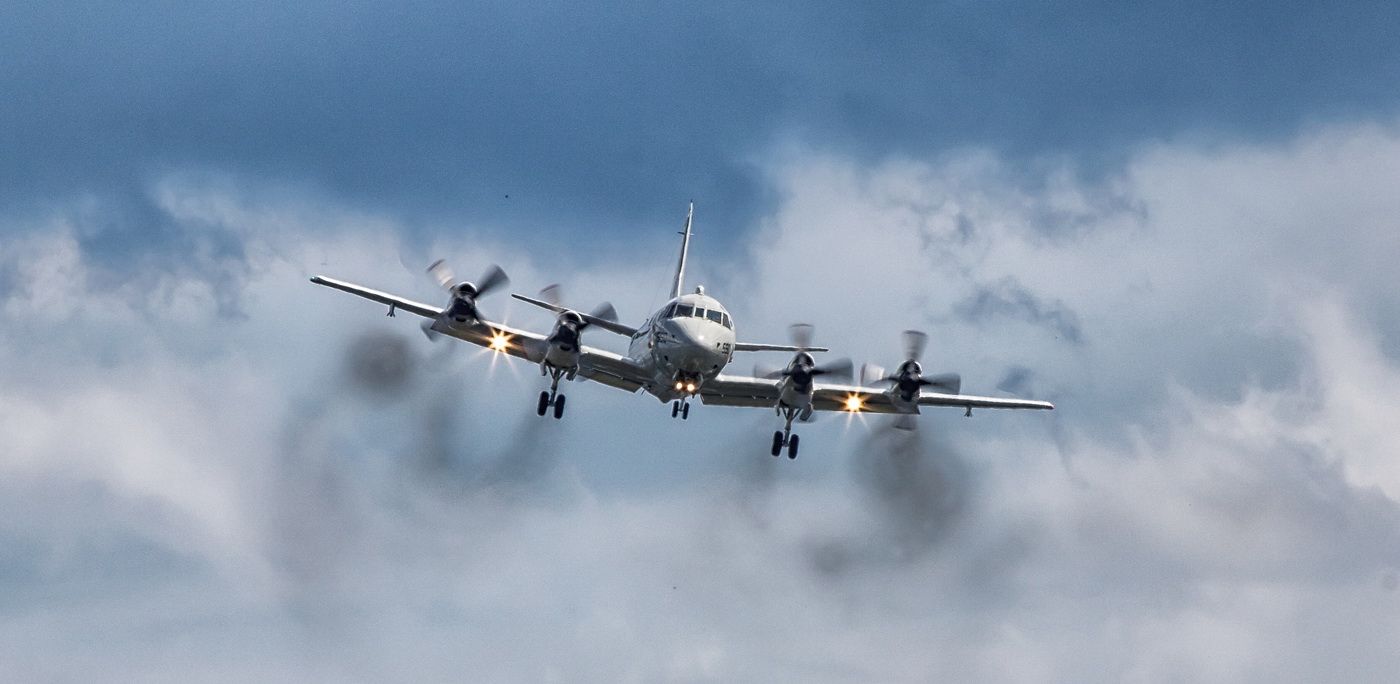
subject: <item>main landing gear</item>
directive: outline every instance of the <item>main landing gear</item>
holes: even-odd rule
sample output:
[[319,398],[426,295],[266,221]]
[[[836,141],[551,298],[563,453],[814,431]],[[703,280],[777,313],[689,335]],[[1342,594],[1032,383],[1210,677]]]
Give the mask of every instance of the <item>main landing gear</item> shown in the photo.
[[676,400],[672,402],[672,408],[671,415],[674,419],[679,416],[682,420],[688,419],[689,407],[688,400]]
[[770,455],[776,457],[780,455],[785,446],[790,460],[797,457],[800,440],[799,436],[791,433],[793,419],[798,415],[799,409],[783,408],[779,410],[785,416],[785,426],[783,430],[774,432]]
[[553,408],[553,418],[558,419],[562,418],[566,401],[566,397],[558,392],[558,384],[565,371],[558,369],[551,368],[547,371],[551,377],[551,386],[549,390],[540,392],[536,413],[540,416],[545,416],[549,408]]

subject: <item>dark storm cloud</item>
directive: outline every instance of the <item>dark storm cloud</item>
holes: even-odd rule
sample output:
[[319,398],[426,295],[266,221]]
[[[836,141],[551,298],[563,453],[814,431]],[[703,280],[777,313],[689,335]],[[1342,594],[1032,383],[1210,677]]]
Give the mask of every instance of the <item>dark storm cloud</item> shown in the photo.
[[1400,48],[1385,30],[1400,18],[1394,3],[1352,3],[1344,10],[1300,3],[1143,4],[921,3],[888,6],[679,4],[670,7],[518,4],[156,3],[102,5],[59,2],[7,8],[0,23],[0,202],[25,207],[88,191],[125,197],[125,212],[113,212],[113,239],[92,244],[99,251],[162,243],[163,231],[143,221],[139,199],[143,180],[171,168],[218,168],[273,182],[293,182],[450,229],[482,224],[542,237],[582,229],[620,229],[669,223],[685,198],[701,198],[710,234],[737,232],[774,201],[752,162],[775,141],[793,136],[856,155],[919,154],[967,143],[1023,153],[1060,152],[1112,159],[1125,145],[1190,129],[1260,137],[1289,132],[1302,121],[1391,111],[1400,70]]

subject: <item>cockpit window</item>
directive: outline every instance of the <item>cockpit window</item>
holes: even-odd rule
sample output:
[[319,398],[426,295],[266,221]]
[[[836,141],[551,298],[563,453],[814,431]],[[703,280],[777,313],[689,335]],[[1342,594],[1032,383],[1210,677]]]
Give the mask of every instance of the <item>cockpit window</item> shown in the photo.
[[715,310],[709,310],[707,313],[707,318],[712,321],[716,323],[723,324],[723,315],[721,311]]
[[689,305],[677,304],[672,314],[672,317],[689,317],[693,315],[694,308]]
[[726,312],[723,316],[722,325],[727,328],[731,329],[733,328],[732,321]]

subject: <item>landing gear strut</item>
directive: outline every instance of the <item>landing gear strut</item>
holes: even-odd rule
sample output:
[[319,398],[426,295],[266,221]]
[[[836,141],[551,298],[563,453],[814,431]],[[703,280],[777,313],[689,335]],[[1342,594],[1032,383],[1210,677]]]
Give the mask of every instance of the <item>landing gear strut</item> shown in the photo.
[[798,415],[798,409],[788,408],[781,408],[781,412],[785,418],[785,426],[783,430],[774,432],[771,448],[771,456],[778,457],[786,445],[788,459],[796,459],[800,440],[799,436],[791,433],[793,419]]
[[683,420],[688,419],[689,405],[687,400],[677,400],[672,402],[672,409],[671,414],[673,418],[679,417]]
[[562,418],[566,401],[566,397],[558,392],[558,384],[565,371],[549,367],[548,372],[551,377],[551,385],[549,390],[541,392],[537,406],[537,415],[545,416],[549,408],[553,407],[553,418],[558,419]]

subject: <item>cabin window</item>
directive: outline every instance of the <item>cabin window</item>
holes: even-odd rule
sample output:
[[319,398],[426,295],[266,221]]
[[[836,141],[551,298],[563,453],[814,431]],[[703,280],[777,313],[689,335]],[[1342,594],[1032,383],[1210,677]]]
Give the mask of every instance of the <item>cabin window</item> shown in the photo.
[[723,325],[723,313],[717,310],[709,310],[707,313],[707,318],[712,321],[719,324]]

